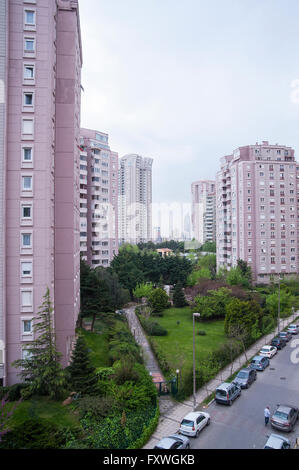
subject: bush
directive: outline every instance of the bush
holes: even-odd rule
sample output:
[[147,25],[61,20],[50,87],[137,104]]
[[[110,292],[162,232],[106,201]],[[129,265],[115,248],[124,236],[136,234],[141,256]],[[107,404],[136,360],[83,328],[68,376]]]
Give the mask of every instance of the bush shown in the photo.
[[202,330],[200,330],[196,333],[201,336],[205,336],[206,335],[206,331]]
[[80,413],[81,418],[89,417],[98,419],[102,419],[114,413],[116,409],[115,402],[113,398],[108,396],[104,397],[94,397],[86,396],[77,401],[77,408]]
[[[16,426],[3,437],[0,443],[0,448],[5,449],[53,449],[62,448],[65,444],[71,432],[69,428],[61,428],[44,419],[39,419],[35,418],[33,419],[29,419],[22,423]],[[75,433],[79,432],[77,429]]]
[[11,402],[19,400],[21,398],[21,394],[22,390],[26,387],[26,384],[20,383],[18,383],[11,386],[4,387],[0,387],[0,400],[6,396],[7,396],[7,400]]
[[140,319],[141,324],[147,334],[151,336],[166,336],[168,332],[165,328],[161,326],[158,322],[151,320],[153,319],[148,319],[141,316]]

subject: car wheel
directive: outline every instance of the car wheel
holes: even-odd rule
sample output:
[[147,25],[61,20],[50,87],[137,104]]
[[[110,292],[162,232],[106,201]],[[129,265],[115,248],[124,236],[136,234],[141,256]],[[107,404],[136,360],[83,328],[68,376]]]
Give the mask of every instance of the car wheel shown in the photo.
[[230,401],[228,402],[229,406],[232,406],[232,400],[228,400]]
[[186,449],[190,449],[190,444],[186,444]]
[[[209,426],[210,424],[210,418],[208,418],[206,426]],[[297,418],[298,420],[298,417]]]
[[199,435],[199,430],[197,430],[196,433],[195,437],[196,439]]

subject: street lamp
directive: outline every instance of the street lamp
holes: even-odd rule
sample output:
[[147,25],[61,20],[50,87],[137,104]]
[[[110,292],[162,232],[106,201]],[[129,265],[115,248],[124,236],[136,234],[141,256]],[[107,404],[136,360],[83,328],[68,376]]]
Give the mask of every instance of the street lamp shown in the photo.
[[200,313],[193,313],[193,411],[195,411],[196,405],[196,387],[195,368],[195,317],[200,317]]
[[179,374],[180,370],[178,369],[176,370],[177,378],[177,392],[178,390],[179,376]]
[[279,273],[278,284],[278,336],[280,333],[280,275]]

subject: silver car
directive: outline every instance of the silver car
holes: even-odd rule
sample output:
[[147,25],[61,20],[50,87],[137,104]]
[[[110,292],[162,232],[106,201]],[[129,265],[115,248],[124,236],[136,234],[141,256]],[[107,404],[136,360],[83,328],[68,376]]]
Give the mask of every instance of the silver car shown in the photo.
[[271,434],[264,447],[264,449],[290,449],[291,445],[290,441],[284,437],[276,434]]
[[280,430],[288,432],[292,431],[298,419],[299,415],[299,411],[297,407],[290,405],[282,404],[284,405],[278,405],[275,413],[271,416],[270,422],[272,427]]
[[190,443],[189,439],[185,436],[176,434],[174,434],[167,437],[162,438],[156,445],[153,449],[189,449],[190,447]]

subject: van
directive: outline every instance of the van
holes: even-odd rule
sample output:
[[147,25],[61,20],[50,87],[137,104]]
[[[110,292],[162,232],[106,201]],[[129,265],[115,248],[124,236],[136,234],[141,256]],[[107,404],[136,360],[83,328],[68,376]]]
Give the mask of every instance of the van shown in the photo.
[[218,403],[226,404],[231,406],[233,402],[237,397],[241,395],[241,387],[238,385],[234,383],[223,383],[218,387],[217,387],[215,395],[215,401]]

